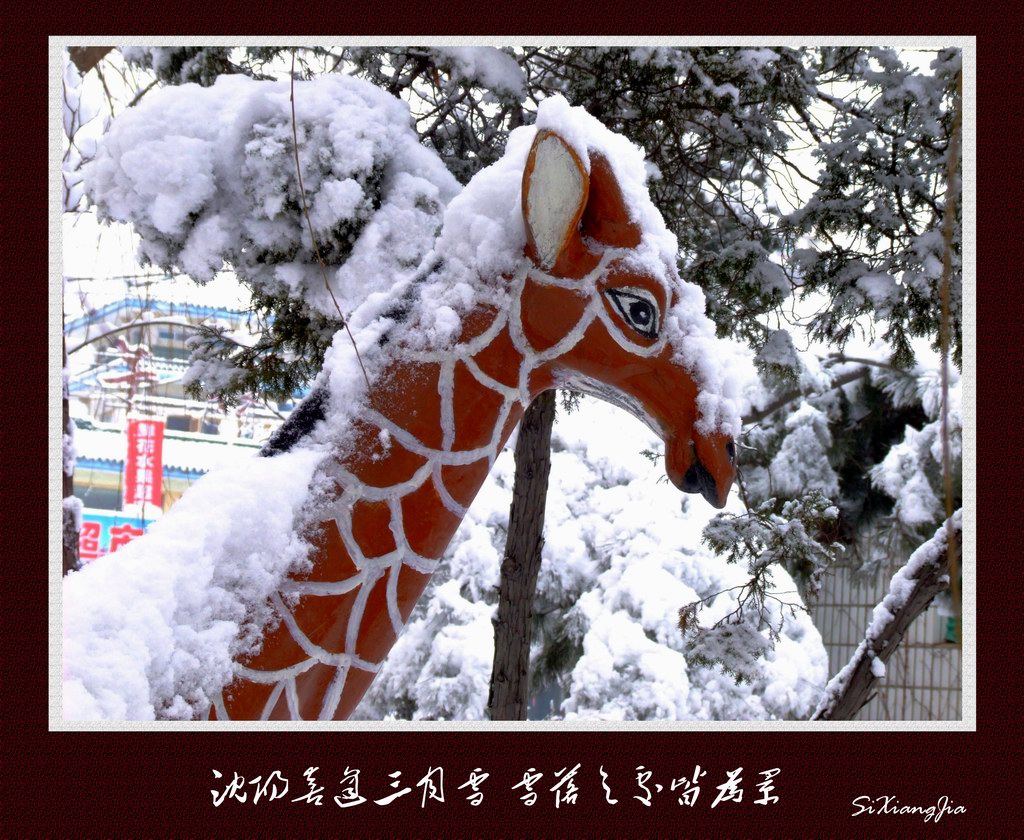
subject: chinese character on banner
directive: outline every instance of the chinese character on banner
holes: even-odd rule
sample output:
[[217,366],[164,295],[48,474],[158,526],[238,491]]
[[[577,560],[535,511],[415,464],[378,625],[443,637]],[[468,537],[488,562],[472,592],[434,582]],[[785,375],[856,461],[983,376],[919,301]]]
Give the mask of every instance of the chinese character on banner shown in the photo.
[[164,432],[164,421],[150,418],[132,418],[127,421],[128,449],[125,464],[125,504],[142,503],[149,503],[158,507],[162,506],[162,447]]
[[109,551],[112,552],[136,538],[143,535],[144,530],[127,523],[110,527],[110,536]]
[[80,533],[79,552],[80,559],[84,562],[93,560],[99,557],[101,553],[101,542],[102,526],[100,522],[94,521],[83,521]]

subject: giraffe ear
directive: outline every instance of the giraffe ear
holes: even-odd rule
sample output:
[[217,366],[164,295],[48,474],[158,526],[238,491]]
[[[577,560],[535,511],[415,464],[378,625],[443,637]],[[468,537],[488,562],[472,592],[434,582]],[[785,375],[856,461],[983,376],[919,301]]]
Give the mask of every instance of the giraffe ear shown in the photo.
[[640,228],[631,218],[617,179],[607,159],[599,153],[590,151],[589,195],[581,221],[582,234],[607,246],[622,248],[633,248],[639,245],[642,237]]
[[543,270],[553,272],[560,258],[581,247],[579,225],[587,203],[590,180],[582,162],[574,150],[554,132],[542,130],[538,132],[528,157],[524,171],[522,193],[522,208],[527,238],[526,254]]

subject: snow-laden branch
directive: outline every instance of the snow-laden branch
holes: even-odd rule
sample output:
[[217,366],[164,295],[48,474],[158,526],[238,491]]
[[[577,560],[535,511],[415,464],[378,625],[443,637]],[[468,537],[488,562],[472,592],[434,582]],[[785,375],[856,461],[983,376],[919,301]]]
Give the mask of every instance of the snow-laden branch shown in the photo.
[[[879,368],[899,375],[912,376],[912,372],[901,369],[890,363],[868,358],[848,356],[842,353],[830,353],[825,360],[825,364],[858,364],[863,366],[836,377],[826,390],[830,391],[838,389],[869,376],[869,367]],[[749,411],[743,418],[743,425],[747,426],[760,422],[789,404],[804,397],[812,396],[807,389],[800,387],[786,392],[762,408]]]
[[[744,416],[742,420],[744,427],[760,422],[787,405],[805,396],[810,396],[805,390],[797,388],[785,393],[761,409],[753,409]],[[834,380],[828,390],[834,390],[870,376],[867,368],[859,368],[853,371],[838,377]]]
[[[875,607],[864,637],[848,664],[831,679],[811,720],[850,720],[868,701],[874,685],[885,673],[885,664],[894,653],[910,625],[931,603],[936,596],[950,586],[947,548],[948,530],[945,522],[932,538],[918,548],[892,578],[889,591],[881,603]],[[959,546],[962,527],[962,511],[957,511],[951,518],[952,528]]]

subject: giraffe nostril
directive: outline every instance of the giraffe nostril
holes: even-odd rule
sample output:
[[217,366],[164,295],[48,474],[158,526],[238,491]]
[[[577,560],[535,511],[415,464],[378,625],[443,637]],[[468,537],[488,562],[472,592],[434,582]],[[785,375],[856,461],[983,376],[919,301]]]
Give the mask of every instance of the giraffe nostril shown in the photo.
[[702,487],[699,470],[699,462],[695,462],[684,475],[681,489],[687,493],[700,493]]
[[699,493],[716,508],[721,508],[722,504],[719,500],[716,483],[712,475],[699,460],[695,460],[683,478],[683,491],[689,493]]

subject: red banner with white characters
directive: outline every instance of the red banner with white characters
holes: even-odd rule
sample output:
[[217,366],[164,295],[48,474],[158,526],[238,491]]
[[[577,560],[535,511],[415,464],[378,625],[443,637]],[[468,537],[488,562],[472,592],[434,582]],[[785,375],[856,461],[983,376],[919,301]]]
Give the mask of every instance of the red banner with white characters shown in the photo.
[[151,418],[135,418],[128,420],[127,432],[128,440],[128,448],[125,463],[125,487],[124,504],[143,503],[150,503],[159,507],[162,505],[162,447],[164,432],[164,421]]

